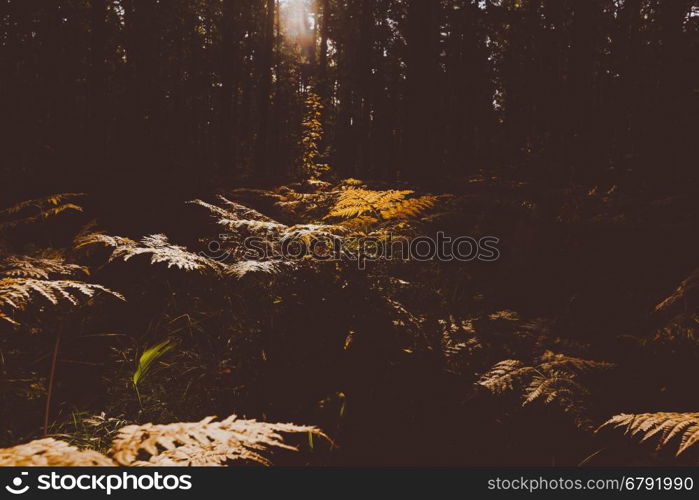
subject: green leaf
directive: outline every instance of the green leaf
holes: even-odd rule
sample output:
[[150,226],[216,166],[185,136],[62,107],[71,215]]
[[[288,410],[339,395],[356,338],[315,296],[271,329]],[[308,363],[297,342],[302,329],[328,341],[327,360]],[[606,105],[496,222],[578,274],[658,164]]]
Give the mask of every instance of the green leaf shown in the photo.
[[138,366],[133,376],[133,383],[137,386],[140,381],[142,381],[150,369],[153,363],[155,362],[163,356],[173,348],[175,347],[175,343],[170,340],[167,340],[145,350],[139,360]]

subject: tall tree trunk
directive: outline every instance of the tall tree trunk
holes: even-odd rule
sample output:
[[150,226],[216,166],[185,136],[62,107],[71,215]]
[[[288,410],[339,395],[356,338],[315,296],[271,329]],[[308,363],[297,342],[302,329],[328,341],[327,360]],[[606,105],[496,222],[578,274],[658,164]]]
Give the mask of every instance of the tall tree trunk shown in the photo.
[[271,93],[273,52],[274,38],[275,0],[266,0],[265,11],[264,9],[262,39],[260,45],[260,53],[258,71],[258,81],[257,96],[259,120],[258,127],[258,133],[256,141],[256,169],[263,176],[270,177],[274,172],[269,160],[269,116]]
[[432,110],[438,97],[434,92],[434,81],[437,77],[437,67],[438,59],[437,46],[439,34],[438,25],[438,2],[422,0],[409,0],[408,7],[406,32],[407,46],[407,61],[406,116],[405,147],[406,155],[404,161],[405,177],[418,183],[435,176],[438,158],[434,155],[433,118]]
[[109,117],[105,107],[107,88],[106,76],[107,72],[106,63],[106,25],[107,7],[106,0],[90,0],[91,26],[90,55],[89,61],[87,93],[87,132],[91,161],[86,163],[83,169],[83,176],[94,174],[93,165],[103,164],[105,160],[102,153],[106,150],[108,129],[106,123]]
[[239,63],[238,48],[238,42],[236,34],[236,24],[238,20],[235,0],[224,0],[223,7],[223,46],[221,50],[221,74],[222,80],[219,137],[219,148],[220,154],[218,163],[224,175],[232,173],[236,167],[237,150],[236,145],[236,123],[234,119],[234,109],[237,104],[238,72]]

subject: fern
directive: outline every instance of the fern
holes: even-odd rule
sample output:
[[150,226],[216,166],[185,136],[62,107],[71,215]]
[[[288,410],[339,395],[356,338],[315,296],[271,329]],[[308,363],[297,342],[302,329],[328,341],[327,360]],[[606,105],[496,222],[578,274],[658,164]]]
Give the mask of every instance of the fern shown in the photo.
[[590,429],[592,424],[585,416],[585,407],[584,400],[589,394],[589,390],[578,381],[579,374],[611,368],[615,365],[609,363],[582,359],[546,351],[535,366],[528,366],[517,360],[507,360],[497,363],[478,380],[477,385],[484,387],[496,395],[519,388],[523,391],[522,407],[530,404],[537,400],[542,400],[546,405],[556,402],[563,411],[572,415],[578,427]]
[[43,279],[49,279],[50,276],[73,276],[77,274],[89,274],[88,268],[75,264],[65,262],[64,256],[59,252],[47,252],[44,256],[14,255],[8,255],[0,261],[0,274],[9,277],[19,277]]
[[395,203],[381,210],[381,216],[385,219],[405,219],[418,216],[423,212],[435,206],[436,198],[432,196],[426,195],[420,197],[402,200]]
[[534,373],[535,369],[524,365],[521,361],[515,360],[505,360],[495,364],[489,371],[481,376],[477,384],[484,387],[497,395],[509,390],[513,390],[521,381],[526,376]]
[[676,453],[677,457],[699,442],[699,413],[656,412],[658,413],[628,414],[620,414],[613,417],[600,426],[598,431],[607,426],[624,429],[625,434],[635,437],[641,436],[641,443],[657,436],[659,438],[656,450],[660,450],[669,445],[676,438],[680,438]]
[[323,136],[323,128],[321,120],[323,106],[319,96],[315,93],[311,91],[305,101],[306,111],[302,125],[302,137],[300,142],[300,146],[302,150],[301,165],[302,174],[307,178],[315,180],[324,174],[328,172],[330,168],[328,164],[324,162],[324,154],[320,151],[320,146]]
[[214,417],[208,417],[196,423],[177,423],[166,425],[145,424],[140,426],[134,425],[122,428],[114,440],[110,452],[116,462],[123,465],[224,465],[235,461],[253,462],[270,466],[271,462],[267,455],[275,449],[283,449],[297,451],[297,448],[284,442],[282,434],[295,433],[309,433],[325,437],[321,431],[314,427],[286,424],[258,422],[254,420],[240,420],[233,415],[219,422],[214,422]]
[[292,262],[277,260],[260,261],[256,260],[243,260],[227,266],[225,273],[237,278],[241,278],[249,274],[261,273],[264,274],[279,274],[283,268],[292,268],[295,266]]
[[395,204],[404,200],[406,197],[414,192],[407,190],[400,191],[396,190],[378,191],[361,188],[352,188],[340,191],[337,201],[326,217],[331,218],[348,219],[368,214],[381,218],[382,211],[386,211]]
[[[82,207],[69,201],[84,195],[81,193],[61,193],[42,198],[29,200],[18,203],[6,209],[0,210],[0,219],[10,219],[0,222],[0,231],[12,229],[19,225],[39,222],[68,210],[78,211],[82,211]],[[13,216],[19,216],[14,219]]]
[[115,466],[114,462],[105,456],[93,450],[79,450],[68,443],[50,438],[46,438],[9,448],[0,450],[0,466],[15,466],[19,467],[34,466]]
[[99,244],[113,248],[109,261],[120,259],[127,261],[136,255],[151,255],[151,264],[166,263],[168,268],[174,267],[186,271],[196,271],[200,272],[209,271],[219,273],[226,269],[224,265],[217,261],[190,252],[182,246],[171,244],[165,235],[161,234],[152,235],[143,237],[139,243],[128,238],[106,235],[99,233],[92,233],[80,237],[75,243],[76,249],[92,245]]

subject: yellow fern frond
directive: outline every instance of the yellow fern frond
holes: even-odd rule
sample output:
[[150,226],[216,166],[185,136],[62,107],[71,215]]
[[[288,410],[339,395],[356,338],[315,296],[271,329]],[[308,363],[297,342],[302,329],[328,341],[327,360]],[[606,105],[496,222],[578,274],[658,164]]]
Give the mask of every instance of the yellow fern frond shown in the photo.
[[339,223],[342,226],[352,230],[357,230],[366,232],[370,228],[380,221],[375,217],[367,215],[362,215],[350,219],[344,220]]
[[600,426],[598,431],[605,427],[610,426],[614,428],[623,428],[625,433],[633,437],[641,436],[641,442],[646,441],[656,436],[660,437],[656,448],[659,450],[669,445],[676,438],[680,438],[676,453],[677,457],[699,442],[699,413],[658,412],[656,413],[630,414],[620,414],[613,417]]
[[505,360],[496,364],[480,378],[477,384],[486,388],[495,394],[499,394],[518,387],[523,389],[523,396],[522,407],[530,404],[537,400],[541,400],[546,404],[556,403],[566,412],[573,416],[577,426],[591,430],[592,423],[590,419],[585,416],[584,398],[589,395],[589,391],[578,380],[578,376],[584,373],[600,370],[608,369],[614,366],[610,363],[588,360],[550,352],[546,351],[534,366],[527,366],[519,360]]
[[421,196],[421,197],[402,200],[397,202],[392,205],[385,208],[380,211],[381,214],[384,219],[404,219],[414,217],[431,208],[435,205],[436,199],[434,196]]

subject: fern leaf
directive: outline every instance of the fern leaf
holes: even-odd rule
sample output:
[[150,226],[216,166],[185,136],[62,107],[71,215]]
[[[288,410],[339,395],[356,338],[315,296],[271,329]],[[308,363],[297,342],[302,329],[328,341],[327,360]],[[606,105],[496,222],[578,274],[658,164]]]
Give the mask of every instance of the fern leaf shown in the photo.
[[233,415],[216,423],[213,417],[207,417],[199,422],[162,425],[147,424],[143,425],[133,425],[122,428],[113,442],[110,452],[115,460],[121,465],[200,465],[217,466],[238,462],[252,462],[270,466],[271,462],[267,455],[275,449],[283,449],[297,451],[296,447],[285,442],[282,435],[290,433],[310,433],[327,438],[320,430],[314,427],[286,424],[258,422],[254,420],[240,420]]
[[405,219],[416,216],[434,206],[436,201],[436,198],[432,196],[420,196],[422,197],[402,200],[395,203],[381,210],[380,213],[384,219]]
[[524,386],[522,407],[541,399],[546,404],[551,404],[555,402],[567,413],[573,416],[578,427],[591,429],[592,423],[590,419],[586,418],[584,400],[589,394],[588,389],[578,382],[577,378],[581,373],[611,368],[613,364],[582,359],[546,351],[539,359],[539,363],[534,366],[526,366],[521,361],[513,360],[507,360],[497,363],[485,374],[481,377],[477,384],[485,387],[495,394],[499,394],[519,386]]
[[0,466],[24,467],[29,466],[115,466],[114,462],[107,457],[93,450],[80,450],[68,443],[50,438],[46,438],[4,449],[0,449]]
[[[0,218],[9,218],[11,219],[0,223],[0,231],[11,229],[19,225],[38,222],[59,214],[67,210],[82,211],[82,207],[69,201],[82,196],[82,193],[62,193],[49,196],[45,198],[34,199],[21,202],[0,211]],[[27,214],[16,218],[10,218],[13,216],[17,216],[23,213]]]
[[8,322],[13,325],[17,326],[21,324],[20,323],[11,318],[4,313],[0,311],[0,320],[3,320]]
[[74,305],[78,305],[81,296],[92,297],[97,292],[103,292],[122,300],[126,300],[122,295],[101,285],[69,280],[39,280],[31,278],[6,278],[0,280],[0,307],[7,306],[16,310],[21,310],[32,301],[33,295],[40,295],[53,305],[57,305],[62,298]]
[[86,267],[75,264],[66,263],[62,255],[55,251],[53,255],[49,255],[41,257],[37,257],[25,255],[10,255],[4,258],[0,262],[0,274],[9,277],[19,277],[43,279],[49,279],[50,276],[73,276],[79,273],[86,274],[90,274]]
[[208,270],[218,273],[224,270],[226,266],[219,262],[190,252],[184,247],[170,243],[164,234],[156,234],[143,237],[139,243],[128,238],[106,235],[99,233],[92,233],[79,238],[75,244],[76,248],[81,248],[89,245],[98,244],[113,248],[109,261],[120,259],[127,261],[136,255],[150,255],[152,264],[164,263],[169,268],[175,267],[181,270],[202,272]]
[[658,412],[656,413],[630,414],[621,414],[614,416],[601,425],[597,431],[605,427],[624,428],[624,433],[634,437],[641,437],[640,442],[646,441],[656,436],[661,436],[656,449],[661,450],[680,436],[680,441],[675,454],[679,456],[699,441],[699,413]]
[[267,261],[245,260],[229,265],[226,270],[226,274],[237,278],[241,278],[249,274],[259,273],[266,274],[278,274],[284,266],[291,267],[293,263],[284,261],[274,260]]

